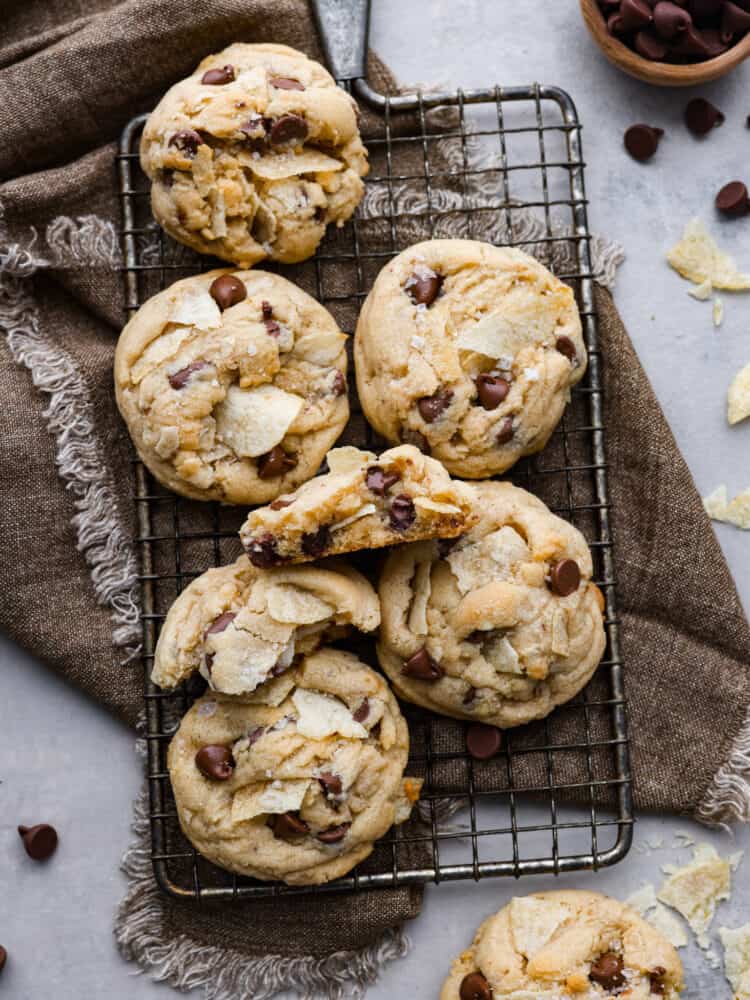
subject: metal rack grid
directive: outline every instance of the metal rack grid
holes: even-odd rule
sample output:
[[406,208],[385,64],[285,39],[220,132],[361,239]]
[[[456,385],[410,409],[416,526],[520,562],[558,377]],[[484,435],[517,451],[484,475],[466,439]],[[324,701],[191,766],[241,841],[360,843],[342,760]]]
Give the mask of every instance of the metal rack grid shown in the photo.
[[[576,387],[564,418],[544,452],[518,463],[506,477],[530,490],[583,531],[593,552],[596,581],[606,597],[607,650],[600,667],[585,691],[543,721],[505,733],[502,750],[491,762],[474,761],[465,751],[464,724],[404,704],[413,744],[408,772],[425,778],[419,816],[382,838],[372,856],[346,877],[315,889],[266,884],[228,874],[199,857],[178,827],[166,765],[166,749],[177,724],[204,682],[192,680],[172,694],[157,689],[148,678],[161,622],[180,589],[210,566],[226,563],[240,553],[236,535],[244,510],[187,501],[163,490],[138,461],[134,467],[143,599],[145,693],[153,866],[161,888],[175,896],[200,900],[399,886],[424,882],[595,869],[621,861],[631,846],[633,819],[627,732],[618,631],[604,437],[601,371],[579,123],[573,101],[560,89],[541,86],[388,97],[374,93],[363,80],[354,80],[353,92],[382,115],[382,130],[367,142],[371,165],[364,206],[343,230],[329,233],[311,262],[279,269],[329,308],[343,329],[352,333],[360,304],[385,261],[421,238],[463,235],[521,247],[537,256],[576,289],[589,355],[587,377]],[[125,128],[117,157],[123,220],[125,307],[128,318],[150,296],[173,281],[216,265],[176,244],[153,222],[137,151],[144,115]],[[350,368],[351,421],[345,440],[376,451],[381,444],[362,417]],[[359,640],[357,652],[376,666],[372,646]],[[334,291],[327,283],[331,264],[344,274]],[[531,231],[523,224],[530,209],[538,220]]]

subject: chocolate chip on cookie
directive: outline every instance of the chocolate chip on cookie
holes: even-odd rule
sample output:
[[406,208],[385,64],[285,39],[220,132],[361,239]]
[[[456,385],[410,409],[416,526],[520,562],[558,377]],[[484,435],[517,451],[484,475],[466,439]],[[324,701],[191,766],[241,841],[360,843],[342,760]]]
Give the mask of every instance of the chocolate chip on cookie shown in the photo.
[[295,114],[288,114],[282,116],[275,121],[270,130],[270,143],[276,147],[287,146],[294,146],[302,144],[308,136],[309,131],[308,126],[304,118]]
[[492,1000],[493,996],[493,992],[487,980],[481,972],[473,972],[464,977],[459,988],[459,992],[460,1000]]
[[193,374],[207,367],[209,362],[198,360],[168,376],[168,380],[171,387],[176,390],[182,390],[190,379]]
[[327,549],[331,547],[332,537],[330,527],[326,525],[321,525],[316,531],[303,534],[301,540],[301,549],[306,555],[316,558],[322,556]]
[[413,524],[416,519],[416,511],[412,498],[405,494],[399,494],[392,501],[389,510],[389,518],[391,527],[397,531],[405,531]]
[[275,837],[286,840],[295,838],[306,835],[309,831],[309,825],[302,819],[297,812],[289,812],[272,816],[269,820],[268,824],[272,830]]
[[339,370],[337,370],[334,376],[331,389],[333,396],[341,396],[345,394],[347,389],[346,378],[343,372]]
[[202,747],[197,753],[195,759],[196,766],[205,777],[213,781],[223,781],[229,779],[234,772],[235,762],[232,754],[228,747],[213,744]]
[[353,714],[353,717],[355,721],[361,724],[366,720],[370,712],[369,698],[364,698]]
[[491,411],[497,408],[506,398],[510,389],[510,384],[508,380],[501,377],[488,374],[480,374],[475,381],[477,389],[479,402],[485,410]]
[[578,589],[581,578],[580,570],[577,562],[571,559],[564,559],[551,564],[549,574],[549,588],[560,597],[567,597]]
[[271,450],[258,458],[258,476],[262,479],[269,479],[284,475],[287,472],[296,467],[297,462],[296,456],[292,453],[286,452],[280,445],[276,445]]
[[499,425],[498,433],[496,435],[496,441],[498,445],[503,445],[511,441],[514,435],[514,431],[513,418],[509,416],[505,416]]
[[344,839],[351,825],[348,821],[336,826],[320,831],[317,835],[317,839],[323,843],[328,844],[338,843]]
[[611,993],[625,985],[626,981],[623,971],[623,959],[613,952],[605,952],[592,965],[589,972],[589,979]]
[[664,979],[667,970],[662,966],[657,966],[648,973],[650,984],[650,993],[656,995],[663,995],[666,993],[667,985]]
[[343,789],[343,785],[341,776],[330,772],[321,772],[318,776],[318,781],[326,798],[332,797],[334,798],[340,796]]
[[439,294],[444,278],[428,267],[422,266],[415,270],[405,283],[404,288],[415,304],[427,306],[431,305]]
[[405,444],[410,444],[417,448],[424,454],[429,455],[431,450],[428,440],[420,431],[408,427],[402,429],[401,436],[401,441]]
[[462,699],[462,705],[468,706],[472,704],[476,699],[477,692],[476,688],[470,686],[464,695]]
[[454,395],[451,390],[444,389],[440,389],[431,396],[425,397],[418,400],[417,405],[420,414],[423,420],[427,423],[435,422],[445,411],[449,407]]
[[564,335],[557,337],[555,344],[556,350],[564,356],[573,364],[578,364],[577,350],[576,346],[572,339]]
[[466,731],[466,743],[467,749],[471,756],[478,760],[486,760],[491,758],[500,750],[502,743],[502,735],[500,730],[496,727],[477,722],[469,725]]
[[34,860],[41,861],[48,859],[56,850],[58,843],[58,836],[56,830],[50,824],[38,824],[31,827],[18,826],[18,832],[22,839],[25,850],[28,856]]
[[440,665],[432,658],[425,647],[423,647],[405,661],[402,668],[402,673],[407,676],[426,681],[435,681],[443,677],[444,672]]
[[215,279],[210,286],[209,290],[210,294],[219,307],[223,311],[237,304],[245,299],[247,295],[247,290],[243,282],[233,275],[225,274]]
[[298,80],[292,78],[279,76],[273,76],[269,80],[270,85],[276,89],[302,91],[306,89],[304,85]]
[[236,612],[227,611],[218,616],[208,627],[205,632],[205,635],[218,634],[226,630],[231,623],[236,617]]
[[201,78],[201,83],[205,85],[224,85],[235,81],[235,74],[234,67],[230,65],[225,66],[207,70]]
[[251,563],[258,568],[267,569],[279,564],[282,560],[278,553],[276,541],[271,534],[266,534],[250,541],[247,546],[247,551],[248,557]]
[[205,142],[197,131],[187,129],[175,133],[170,139],[168,145],[173,146],[191,157],[195,156],[199,147]]
[[274,511],[278,510],[283,509],[293,504],[294,500],[292,499],[277,498],[270,503],[270,509],[274,510]]

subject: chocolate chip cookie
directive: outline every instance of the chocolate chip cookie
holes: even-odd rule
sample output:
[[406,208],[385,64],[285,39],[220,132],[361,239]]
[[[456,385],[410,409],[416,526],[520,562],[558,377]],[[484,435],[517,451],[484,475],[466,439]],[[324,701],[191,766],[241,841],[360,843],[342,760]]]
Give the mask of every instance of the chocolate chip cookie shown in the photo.
[[285,278],[261,271],[215,271],[181,280],[148,300],[129,321],[119,338],[115,359],[116,400],[141,458],[160,483],[188,497],[239,504],[263,503],[312,477],[348,419],[346,339],[327,310]]
[[585,540],[576,528],[552,514],[538,498],[508,483],[488,482],[474,485],[479,522],[456,542],[426,542],[401,547],[388,556],[379,583],[382,618],[378,657],[399,697],[443,714],[507,728],[545,717],[553,708],[574,696],[592,676],[604,652],[603,596],[592,581],[592,560]]
[[382,269],[361,311],[355,335],[354,354],[358,392],[367,419],[389,442],[412,442],[442,462],[452,474],[474,479],[502,473],[521,457],[542,449],[562,416],[572,386],[583,377],[587,359],[574,293],[535,259],[518,250],[467,240],[432,240],[403,251]]
[[300,562],[363,549],[371,549],[426,538],[450,538],[460,534],[475,522],[473,487],[452,480],[441,464],[425,456],[412,445],[402,445],[379,455],[351,447],[335,449],[327,455],[329,473],[311,479],[295,493],[280,496],[271,505],[251,511],[239,533],[251,562],[260,569],[286,562]]
[[326,641],[343,637],[353,627],[369,633],[378,627],[380,619],[379,601],[370,583],[354,569],[342,563],[328,563],[324,569],[312,566],[292,566],[263,571],[255,570],[244,555],[231,565],[210,569],[194,580],[180,595],[170,609],[159,636],[151,679],[162,688],[172,688],[199,670],[212,689],[227,694],[251,694],[261,683],[286,671],[304,655],[309,654]]
[[421,781],[403,777],[409,746],[408,728],[384,679],[349,653],[325,648],[243,699],[208,694],[187,712],[169,748],[168,762],[180,823],[186,836],[207,859],[237,874],[300,885],[319,884],[340,877],[369,855],[375,843],[392,825],[406,820],[419,793]]
[[579,997],[592,1000],[621,994],[631,1000],[653,1000],[654,995],[676,1000],[684,986],[683,969],[675,948],[654,928],[627,905],[592,891],[562,890],[517,897],[481,925],[471,946],[454,963],[441,992],[439,1000],[500,1000],[504,998],[535,998]]
[[362,177],[368,172],[367,155],[359,134],[356,104],[321,65],[285,45],[237,43],[203,60],[191,76],[173,85],[147,120],[141,143],[141,166],[152,182],[151,200],[154,217],[172,237],[196,250],[247,268],[265,258],[292,264],[313,255],[329,223],[341,226],[352,215],[364,192]]

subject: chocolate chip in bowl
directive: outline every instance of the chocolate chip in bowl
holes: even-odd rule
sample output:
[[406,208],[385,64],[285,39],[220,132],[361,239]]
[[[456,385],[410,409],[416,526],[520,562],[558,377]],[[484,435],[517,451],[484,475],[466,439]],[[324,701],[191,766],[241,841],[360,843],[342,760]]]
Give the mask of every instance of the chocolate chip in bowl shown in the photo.
[[659,86],[692,86],[718,79],[750,55],[750,13],[744,0],[636,0],[579,0],[586,27],[607,59],[631,76]]

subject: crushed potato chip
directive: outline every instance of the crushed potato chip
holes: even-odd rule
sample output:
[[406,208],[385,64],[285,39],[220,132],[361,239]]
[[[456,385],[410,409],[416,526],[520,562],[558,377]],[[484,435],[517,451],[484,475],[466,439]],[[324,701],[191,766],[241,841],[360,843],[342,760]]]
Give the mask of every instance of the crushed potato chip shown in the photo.
[[242,162],[251,169],[253,173],[265,180],[276,180],[313,173],[326,172],[335,172],[342,169],[343,165],[342,161],[333,158],[317,150],[307,150],[297,153],[273,153],[257,158],[245,155],[241,157]]
[[340,474],[353,472],[376,461],[377,457],[374,453],[361,450],[353,446],[343,446],[329,451],[326,457],[329,470],[331,474]]
[[655,888],[652,883],[646,883],[624,901],[639,913],[675,947],[679,948],[687,946],[688,939],[683,926],[657,899]]
[[694,218],[686,225],[682,240],[667,253],[668,263],[685,278],[702,287],[707,281],[715,288],[733,291],[750,290],[750,275],[739,272],[732,257],[720,250],[718,246],[699,219]]
[[209,330],[219,327],[222,321],[219,307],[206,288],[200,287],[182,288],[177,298],[172,302],[169,313],[169,321],[175,324],[195,327],[202,330]]
[[719,521],[725,521],[728,499],[727,488],[725,484],[721,484],[711,493],[707,497],[703,498],[703,505],[706,512],[710,518]]
[[750,363],[736,374],[728,390],[728,422],[733,425],[750,416]]
[[750,530],[750,487],[740,493],[729,502],[726,486],[722,484],[718,487],[707,497],[702,500],[704,508],[711,519],[721,522],[731,524],[743,530]]
[[699,301],[706,301],[711,297],[713,289],[712,283],[710,279],[707,280],[698,285],[694,288],[688,289],[688,295]]
[[679,868],[667,864],[663,869],[668,876],[658,892],[658,899],[670,906],[683,916],[695,934],[699,946],[705,950],[709,948],[708,930],[720,902],[730,898],[732,859],[722,858],[711,845],[703,843],[695,846],[691,863]]
[[255,457],[265,454],[281,442],[302,408],[303,402],[301,397],[284,391],[273,385],[267,384],[247,390],[234,385],[229,387],[224,401],[216,408],[215,415],[218,436],[238,455],[244,457]]
[[724,965],[726,977],[733,989],[735,1000],[750,1000],[750,923],[737,928],[719,928],[719,934],[724,950]]
[[712,316],[714,327],[718,328],[723,321],[724,313],[724,305],[722,300],[717,297],[713,302]]

